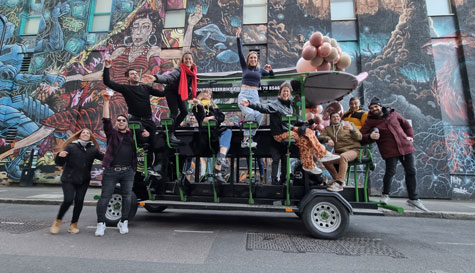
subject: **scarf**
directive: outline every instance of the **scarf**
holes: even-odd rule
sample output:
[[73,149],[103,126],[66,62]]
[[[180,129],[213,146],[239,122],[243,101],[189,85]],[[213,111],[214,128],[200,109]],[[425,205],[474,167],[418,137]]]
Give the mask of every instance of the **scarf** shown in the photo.
[[180,64],[180,80],[179,84],[178,93],[181,97],[181,100],[184,101],[188,99],[188,88],[187,75],[192,77],[192,98],[196,98],[197,86],[197,70],[195,65],[192,66],[193,70],[192,70],[184,64]]
[[78,139],[74,141],[71,143],[76,143],[80,145],[83,150],[86,150],[87,145],[89,144],[93,146],[94,144],[93,145],[92,141],[84,141],[80,139]]

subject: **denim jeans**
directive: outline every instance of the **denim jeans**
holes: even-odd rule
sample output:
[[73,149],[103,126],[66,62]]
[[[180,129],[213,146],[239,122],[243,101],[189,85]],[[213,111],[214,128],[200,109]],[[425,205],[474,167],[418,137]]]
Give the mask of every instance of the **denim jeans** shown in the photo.
[[105,222],[106,218],[105,216],[108,204],[113,194],[116,184],[120,182],[120,189],[122,197],[122,213],[121,220],[123,221],[128,220],[128,216],[131,205],[131,195],[134,181],[135,171],[130,167],[125,170],[115,171],[113,167],[105,168],[103,173],[102,186],[101,196],[97,204],[97,210],[96,208],[98,222]]
[[229,150],[232,136],[232,130],[230,129],[226,129],[226,130],[222,132],[219,138],[219,143],[220,147],[226,147],[228,151]]
[[[248,107],[243,106],[240,104],[243,100],[247,100],[251,103],[260,103],[259,97],[258,95],[258,91],[253,89],[247,88],[241,88],[241,90],[238,96],[238,105],[245,118],[245,121],[256,121],[259,127],[261,125],[264,119],[264,115],[261,113]],[[249,135],[249,130],[247,129],[245,130],[244,131],[244,135],[247,136]],[[253,129],[251,133],[253,137],[256,133],[257,129]]]
[[404,168],[405,174],[405,181],[409,199],[414,200],[418,200],[416,177],[415,159],[413,153],[402,156],[394,157],[385,159],[386,169],[385,174],[383,180],[383,194],[389,194],[391,187],[392,179],[396,172],[397,162],[400,161]]

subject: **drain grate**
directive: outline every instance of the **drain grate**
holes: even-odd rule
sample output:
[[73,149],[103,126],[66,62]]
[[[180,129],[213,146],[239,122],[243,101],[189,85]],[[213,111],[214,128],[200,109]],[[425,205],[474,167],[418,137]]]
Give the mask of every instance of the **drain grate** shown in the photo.
[[16,234],[21,234],[35,231],[43,229],[49,226],[50,222],[34,220],[28,219],[29,220],[23,219],[1,219],[0,217],[0,231],[9,232],[7,233]]
[[381,239],[367,238],[356,238],[354,237],[342,238],[338,240],[321,240],[299,235],[278,234],[270,233],[248,233],[246,248],[248,250],[268,250],[288,252],[298,252],[303,253],[307,252],[322,253],[333,253],[338,255],[359,256],[364,255],[387,256],[395,258],[406,258],[402,253],[391,247],[383,243]]

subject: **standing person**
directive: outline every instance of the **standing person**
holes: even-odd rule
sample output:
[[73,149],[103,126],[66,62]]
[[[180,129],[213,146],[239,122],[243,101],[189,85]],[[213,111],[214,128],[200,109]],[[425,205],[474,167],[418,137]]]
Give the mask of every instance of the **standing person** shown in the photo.
[[129,115],[131,121],[140,121],[142,124],[151,135],[150,139],[147,141],[151,144],[152,148],[156,146],[154,142],[155,136],[156,126],[152,119],[152,114],[150,100],[150,95],[162,97],[166,94],[145,84],[140,84],[140,76],[138,71],[133,68],[129,68],[125,73],[125,75],[128,79],[128,84],[120,84],[115,82],[110,79],[110,70],[112,66],[112,58],[106,58],[104,62],[103,79],[103,83],[108,87],[122,94],[127,104]]
[[[241,90],[238,96],[238,105],[245,117],[245,121],[257,121],[258,126],[262,123],[264,118],[263,114],[243,105],[242,102],[247,101],[251,103],[260,103],[258,92],[258,89],[260,85],[260,81],[262,76],[274,75],[271,65],[267,64],[265,65],[264,69],[259,67],[259,57],[257,52],[253,51],[249,52],[246,59],[244,58],[241,40],[240,37],[241,31],[241,27],[238,27],[236,34],[236,38],[237,42],[239,59],[242,70],[242,83]],[[249,131],[244,129],[244,137],[240,147],[245,148],[250,146],[254,148],[258,145],[254,142],[250,144],[249,139]],[[252,129],[252,137],[256,134],[257,129]]]
[[[361,146],[360,142],[362,139],[362,135],[352,122],[345,121],[341,121],[340,113],[336,112],[330,113],[330,125],[325,128],[320,136],[322,138],[326,138],[330,146],[334,147],[336,154],[340,155],[340,159],[337,161],[323,163],[325,167],[330,173],[334,180],[331,184],[328,185],[327,190],[332,191],[342,191],[346,178],[348,166],[348,162],[356,159],[359,155],[359,149]],[[336,171],[335,164],[338,164],[338,172]]]
[[397,162],[400,161],[404,168],[406,186],[409,197],[408,204],[424,211],[428,211],[418,197],[417,188],[415,161],[414,152],[416,151],[413,144],[414,134],[413,128],[406,119],[392,109],[387,107],[382,107],[379,98],[374,97],[369,104],[370,115],[361,129],[364,142],[376,141],[379,150],[382,157],[385,161],[386,167],[385,174],[383,180],[383,195],[380,202],[384,204],[388,204],[390,190],[393,177],[396,172]]
[[368,112],[365,112],[361,109],[360,104],[360,100],[356,97],[352,97],[351,99],[350,97],[349,105],[350,109],[346,112],[345,112],[343,116],[343,120],[351,122],[355,125],[359,131],[367,119],[368,115]]
[[220,148],[216,158],[215,171],[215,176],[219,182],[225,182],[223,174],[223,167],[228,168],[229,166],[226,161],[226,156],[231,143],[232,133],[232,129],[221,126],[225,119],[225,115],[220,111],[218,107],[212,99],[212,90],[203,90],[193,101],[194,106],[192,111],[198,122],[199,126],[203,123],[208,123],[209,120],[216,120],[217,125],[212,132],[212,138],[219,138],[219,144]]
[[177,139],[174,134],[175,130],[186,117],[188,113],[187,106],[187,100],[196,98],[197,86],[197,68],[193,61],[193,57],[191,52],[185,52],[181,59],[180,65],[168,74],[164,75],[157,74],[153,76],[151,75],[144,75],[144,81],[154,81],[158,83],[166,83],[165,94],[170,112],[170,118],[174,120],[174,124],[170,131],[170,140],[177,144],[182,143],[181,140]]
[[63,172],[61,176],[61,184],[63,191],[64,199],[61,205],[55,221],[50,229],[51,234],[58,234],[63,217],[69,208],[74,203],[73,216],[68,231],[69,233],[76,234],[79,232],[78,225],[78,220],[82,210],[85,196],[87,190],[91,179],[91,170],[94,159],[103,160],[104,154],[99,149],[99,145],[92,133],[89,129],[85,128],[70,136],[63,145],[63,150],[56,155],[55,163],[60,166],[64,166]]
[[[120,182],[120,187],[122,198],[122,204],[121,219],[118,223],[119,232],[122,234],[128,233],[128,215],[131,205],[131,196],[135,173],[137,166],[137,161],[136,150],[133,138],[133,132],[128,129],[128,121],[126,115],[119,115],[115,123],[116,128],[113,128],[110,116],[109,102],[110,98],[107,94],[104,95],[103,116],[104,131],[107,139],[107,148],[102,165],[104,168],[103,174],[101,196],[97,204],[97,226],[95,236],[103,236],[106,228],[106,220],[105,215],[109,201],[113,194],[116,184]],[[149,132],[145,130],[141,133],[143,137],[149,137]]]
[[290,100],[292,88],[289,82],[284,82],[280,87],[278,98],[274,101],[265,105],[258,103],[251,103],[246,100],[241,101],[241,105],[252,108],[262,113],[266,113],[270,114],[270,127],[272,136],[277,142],[281,142],[289,137],[288,131],[291,130],[291,138],[295,140],[300,152],[300,158],[305,171],[315,174],[321,174],[322,170],[317,167],[312,156],[316,156],[320,162],[330,161],[339,159],[340,157],[327,151],[324,146],[320,144],[313,131],[306,126],[302,121],[299,127],[292,125],[292,128],[289,127],[287,122],[282,121],[282,116],[298,116],[297,111],[292,105]]

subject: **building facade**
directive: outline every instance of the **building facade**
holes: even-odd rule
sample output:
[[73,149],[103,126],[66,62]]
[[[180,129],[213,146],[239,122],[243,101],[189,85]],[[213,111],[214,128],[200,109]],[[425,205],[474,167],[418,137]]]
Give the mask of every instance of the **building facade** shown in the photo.
[[[274,68],[294,67],[299,58],[304,44],[313,32],[319,31],[338,40],[343,50],[352,56],[352,65],[347,71],[354,74],[366,71],[370,75],[352,95],[360,97],[364,108],[373,96],[380,97],[384,105],[392,107],[412,122],[416,135],[418,189],[422,198],[446,198],[475,199],[475,127],[473,99],[475,95],[475,2],[467,0],[439,0],[435,1],[403,0],[242,0],[0,0],[0,172],[2,180],[20,180],[22,166],[28,159],[28,151],[34,148],[38,154],[36,180],[46,183],[59,183],[59,170],[54,165],[54,155],[72,132],[84,127],[90,128],[98,140],[105,142],[101,118],[102,99],[99,93],[105,89],[101,79],[104,58],[111,56],[114,61],[112,76],[114,80],[125,83],[124,71],[131,66],[144,74],[161,73],[172,70],[185,50],[193,52],[200,73],[240,70],[235,39],[236,28],[242,27],[245,50],[258,50],[262,64],[269,63]],[[375,152],[377,167],[372,174],[372,189],[381,190],[385,164]],[[156,122],[167,115],[166,99],[152,97],[153,117]],[[392,195],[406,196],[402,168],[399,168],[393,184]],[[126,112],[126,106],[121,96],[113,96],[112,115]],[[102,171],[96,168],[94,176],[100,177]],[[340,103],[347,109],[348,97]]]

